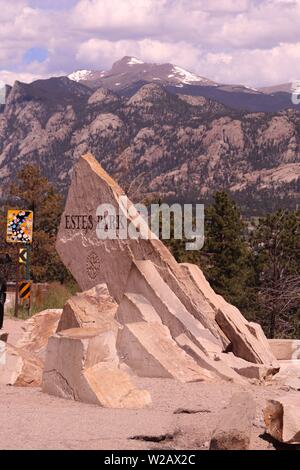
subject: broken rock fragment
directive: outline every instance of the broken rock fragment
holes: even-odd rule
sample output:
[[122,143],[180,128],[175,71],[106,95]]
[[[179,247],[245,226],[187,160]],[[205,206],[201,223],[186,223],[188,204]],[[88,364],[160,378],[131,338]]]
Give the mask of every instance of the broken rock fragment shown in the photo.
[[183,333],[176,338],[176,341],[180,347],[190,355],[197,363],[201,367],[211,372],[222,380],[245,385],[246,383],[246,379],[244,379],[223,360],[217,355],[213,353],[209,354],[204,353],[200,348],[196,346],[194,342],[189,339],[186,334]]
[[38,358],[29,352],[2,342],[0,349],[0,385],[11,385],[23,387],[38,387],[42,385],[43,362]]
[[142,295],[154,308],[159,315],[163,324],[167,326],[170,331],[173,338],[175,338],[185,332],[198,346],[204,350],[206,342],[216,351],[223,350],[218,341],[208,329],[207,329],[188,311],[175,294],[164,281],[158,272],[155,265],[149,260],[143,261],[134,261],[128,279],[126,286],[126,292]]
[[107,286],[104,284],[96,287],[85,292],[79,293],[70,298],[65,305],[57,328],[57,332],[73,328],[91,328],[104,327],[116,330],[118,326],[114,319],[118,307],[117,303],[113,300],[108,291]]
[[267,364],[272,365],[274,369],[278,368],[278,364],[274,356],[271,351],[270,347],[261,328],[255,324],[249,324],[237,308],[225,301],[220,295],[216,294],[205,277],[203,273],[198,266],[187,263],[182,263],[181,268],[192,281],[215,312],[215,319],[221,329],[230,341],[232,345],[234,354],[250,362],[262,364]]
[[277,398],[273,400],[269,400],[264,411],[264,418],[267,430],[268,433],[275,439],[281,442],[289,444],[300,444],[300,394],[296,392],[294,393],[290,393],[282,397]]
[[52,395],[107,407],[118,408],[141,408],[151,403],[151,397],[147,391],[136,389],[127,374],[118,367],[119,361],[115,347],[115,334],[109,330],[105,331],[91,328],[77,328],[63,331],[50,338],[48,345],[45,367],[43,377],[43,391]]
[[49,337],[54,334],[62,314],[62,309],[50,309],[41,312],[33,316],[25,322],[24,333],[17,344],[17,348],[25,350],[35,355],[41,359],[45,358],[46,349]]
[[153,323],[162,323],[160,316],[158,314],[150,302],[143,296],[139,294],[129,293],[125,293],[120,304],[116,314],[116,320],[121,324],[135,323],[142,321]]
[[244,360],[244,359],[237,357],[232,353],[223,353],[219,355],[219,359],[223,361],[236,372],[240,375],[245,377],[249,379],[256,379],[262,381],[268,378],[273,376],[274,372],[274,367],[269,367],[263,364],[257,364],[250,362]]
[[138,375],[144,377],[174,378],[181,382],[192,382],[201,381],[212,382],[215,378],[213,373],[201,367],[187,354],[180,348],[172,338],[167,327],[158,323],[151,323],[141,322],[127,324],[119,332],[117,342],[117,348],[120,359]]
[[252,395],[246,392],[234,394],[228,406],[221,412],[218,424],[212,436],[210,446],[210,450],[248,450],[251,442],[251,433],[253,421],[255,417],[256,406],[254,401]]
[[273,353],[275,357],[279,360],[300,360],[300,340],[294,339],[269,339],[268,342]]

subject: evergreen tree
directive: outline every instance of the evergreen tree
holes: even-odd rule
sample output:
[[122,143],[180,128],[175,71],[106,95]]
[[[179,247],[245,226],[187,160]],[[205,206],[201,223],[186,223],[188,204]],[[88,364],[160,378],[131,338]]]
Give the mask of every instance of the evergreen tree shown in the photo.
[[247,312],[249,317],[252,293],[250,290],[250,284],[253,277],[250,260],[250,251],[245,240],[245,234],[246,226],[242,220],[241,215],[235,203],[225,191],[215,193],[213,204],[207,208],[205,219],[205,237],[206,241],[204,246],[202,259],[204,259],[203,268],[213,288],[227,300],[241,309],[244,314]]
[[272,339],[276,336],[295,337],[300,337],[300,212],[280,210],[261,218],[252,238],[252,246],[254,265],[256,273],[257,299],[261,309],[261,320],[268,334]]
[[48,282],[54,280],[58,280],[62,281],[69,278],[69,275],[61,262],[55,249],[55,244],[57,232],[63,207],[63,200],[60,194],[57,193],[52,185],[47,178],[41,175],[39,168],[33,165],[27,165],[18,173],[16,182],[10,187],[10,195],[20,199],[20,209],[26,209],[34,211],[34,232],[31,256],[31,273],[32,277],[35,282]]

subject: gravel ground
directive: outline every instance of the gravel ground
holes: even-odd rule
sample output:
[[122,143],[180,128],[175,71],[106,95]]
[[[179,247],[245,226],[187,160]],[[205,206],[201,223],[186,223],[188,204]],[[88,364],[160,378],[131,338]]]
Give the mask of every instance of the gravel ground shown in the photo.
[[[227,383],[209,384],[199,383],[183,384],[167,379],[140,379],[136,379],[137,385],[150,391],[153,403],[150,408],[142,410],[113,410],[57,398],[44,394],[38,389],[10,387],[0,387],[0,449],[101,449],[105,450],[152,449],[207,449],[211,435],[219,418],[219,411],[225,407],[234,393],[244,388]],[[257,406],[257,413],[253,428],[251,449],[274,449],[273,444],[263,436],[264,432],[262,413],[266,398],[271,398],[283,393],[277,386],[267,387],[250,385],[245,388],[254,395]],[[21,335],[23,322],[6,319],[4,330],[9,332],[9,341],[14,344]]]

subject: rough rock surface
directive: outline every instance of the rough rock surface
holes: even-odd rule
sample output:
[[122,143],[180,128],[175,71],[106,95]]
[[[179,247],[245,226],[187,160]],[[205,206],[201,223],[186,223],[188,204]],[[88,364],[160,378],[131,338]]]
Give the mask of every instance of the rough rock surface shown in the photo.
[[[97,215],[97,210],[100,204],[111,204],[115,209],[117,214],[124,216],[123,224],[129,225],[135,230],[143,230],[150,235],[150,231],[147,225],[142,221],[132,203],[128,200],[128,211],[119,207],[120,198],[126,195],[117,184],[102,168],[92,155],[88,154],[82,157],[74,168],[73,175],[64,213],[62,217],[56,246],[62,260],[66,266],[72,273],[83,291],[103,283],[107,285],[109,292],[116,302],[120,302],[124,293],[127,280],[133,260],[149,260],[154,263],[162,278],[183,304],[187,310],[212,332],[222,345],[221,339],[226,342],[225,337],[214,320],[214,314],[208,303],[204,301],[193,285],[182,272],[176,261],[169,251],[161,241],[156,239],[118,239],[101,240],[97,237],[96,228],[98,220]],[[81,214],[86,217],[80,220],[72,219],[72,215]]]
[[127,374],[118,368],[118,358],[115,347],[115,337],[112,331],[104,331],[94,328],[76,328],[61,332],[50,338],[48,345],[45,367],[43,377],[43,391],[50,394],[66,398],[107,407],[120,408],[140,408],[148,405],[152,402],[149,393],[135,388]]
[[[186,84],[181,88],[173,86],[174,93],[166,92],[156,84],[148,84],[136,91],[137,82],[141,83],[149,77],[143,67],[150,69],[152,78],[161,76],[153,72],[153,64],[126,65],[126,73],[108,74],[98,82],[97,86],[112,87],[119,92],[126,77],[131,76],[129,83],[135,96],[123,98],[111,93],[103,99],[103,91],[93,97],[93,90],[62,77],[35,82],[29,85],[16,81],[7,98],[4,110],[0,114],[0,140],[1,158],[0,179],[2,192],[11,178],[20,160],[24,163],[37,162],[54,183],[66,190],[69,185],[71,170],[78,157],[89,149],[96,157],[124,187],[131,185],[131,192],[141,201],[145,195],[160,195],[181,201],[188,195],[190,200],[199,200],[204,193],[212,194],[221,186],[238,193],[239,198],[254,214],[267,207],[273,209],[279,206],[295,207],[299,198],[297,183],[300,174],[299,155],[299,112],[291,110],[273,114],[278,108],[265,108],[266,102],[279,99],[281,110],[283,94],[286,108],[292,106],[289,93],[269,95],[235,87],[225,87],[205,87],[206,93],[222,95],[221,101],[227,103],[229,107],[210,99],[204,98],[195,106],[183,101],[176,96],[177,92],[188,94],[194,87]],[[184,76],[172,71],[172,66],[164,64],[164,75],[168,83],[178,83],[177,77],[184,81]],[[263,103],[261,110],[269,109],[272,113],[251,113],[245,110],[249,99]],[[244,108],[238,113],[231,108],[238,104]],[[133,73],[136,67],[141,67],[138,74]],[[202,86],[197,89],[197,94],[203,90]]]
[[38,358],[29,352],[15,347],[9,344],[3,343],[6,347],[1,348],[2,352],[0,352],[0,385],[11,385],[25,387],[38,387],[42,384],[43,362]]
[[293,359],[291,360],[283,360],[279,361],[280,365],[280,369],[279,373],[274,376],[273,380],[276,384],[281,385],[282,389],[289,390],[300,390],[300,359]]
[[252,396],[246,392],[242,392],[233,396],[228,406],[220,414],[219,422],[212,436],[210,446],[210,450],[248,450],[250,445],[251,437],[252,423],[254,419],[256,410],[256,406]]
[[271,366],[276,370],[279,366],[272,352],[265,336],[261,328],[255,324],[248,322],[237,308],[227,302],[220,296],[215,293],[198,266],[187,263],[182,263],[181,268],[185,273],[189,277],[200,292],[213,309],[215,313],[215,319],[219,326],[229,339],[232,345],[234,354],[250,362],[262,364],[267,364]]
[[116,319],[119,323],[123,324],[134,323],[142,321],[153,323],[162,323],[161,317],[158,314],[150,302],[143,296],[139,294],[129,293],[125,293],[120,304],[116,314]]
[[266,364],[274,368],[274,373],[280,368],[274,357],[272,357],[271,351],[266,349],[263,342],[257,340],[255,336],[249,332],[245,318],[242,315],[234,306],[224,303],[224,307],[217,311],[216,320],[226,335],[231,341],[233,347],[233,351],[235,355],[244,359],[250,362],[261,364]]
[[269,339],[268,342],[273,353],[275,357],[279,360],[289,360],[293,359],[296,360],[300,360],[300,340],[294,339]]
[[142,295],[147,299],[159,314],[163,322],[169,329],[173,338],[175,338],[184,332],[201,348],[205,348],[205,344],[208,343],[210,347],[217,351],[221,351],[221,346],[208,329],[204,328],[202,324],[192,315],[188,311],[175,294],[168,286],[161,277],[157,270],[155,265],[149,260],[143,261],[134,261],[130,272],[126,286],[126,292],[130,292]]
[[127,373],[118,368],[113,367],[100,363],[99,363],[83,371],[85,378],[90,387],[94,392],[98,402],[101,405],[110,408],[120,408],[137,409],[152,405],[151,396],[148,391],[139,389],[135,387]]
[[181,348],[185,351],[203,368],[213,372],[213,374],[223,380],[240,384],[245,384],[246,382],[232,367],[227,364],[227,361],[221,359],[219,355],[212,351],[207,350],[207,354],[196,345],[187,335],[183,333],[176,338],[176,341]]
[[49,337],[55,333],[62,314],[62,309],[50,309],[39,313],[26,320],[24,327],[24,333],[16,345],[17,348],[22,349],[34,354],[39,358],[44,359]]
[[65,305],[57,328],[57,332],[73,328],[85,328],[89,327],[94,328],[106,326],[108,328],[117,329],[117,323],[113,320],[118,307],[117,303],[112,298],[109,293],[106,285],[102,284],[82,293],[79,293],[69,299]]
[[[66,266],[70,269],[82,289],[89,289],[71,298],[65,306],[55,334],[49,339],[43,382],[43,390],[51,394],[108,407],[142,407],[150,403],[149,394],[135,389],[129,377],[173,378],[182,383],[200,381],[228,381],[241,385],[247,385],[247,378],[262,380],[279,368],[261,328],[257,325],[246,321],[241,312],[215,293],[197,266],[187,264],[179,265],[164,244],[154,237],[145,221],[130,201],[126,199],[123,191],[89,153],[81,158],[74,170],[65,210],[61,220],[57,241],[57,249]],[[107,207],[100,213],[100,204],[108,204],[115,209],[119,220],[108,217]],[[125,224],[130,227],[131,237],[121,232]],[[223,353],[229,345],[234,354]],[[99,236],[100,225],[106,228]],[[132,233],[144,235],[132,237]]]
[[256,379],[262,381],[269,377],[272,377],[274,373],[274,368],[266,365],[260,364],[255,364],[251,362],[246,361],[243,359],[234,355],[233,353],[225,353],[227,354],[222,353],[219,357],[219,359],[225,362],[231,368],[237,373],[247,378],[252,379]]
[[124,362],[139,376],[143,377],[174,378],[184,383],[201,381],[212,382],[216,377],[206,369],[202,368],[186,353],[176,343],[172,338],[169,330],[166,326],[156,323],[151,323],[141,322],[139,323],[132,323],[125,325],[123,329],[119,331],[117,342],[117,348],[120,359]]
[[277,440],[289,444],[300,444],[300,393],[293,393],[280,397],[275,400],[269,400],[264,411],[264,418],[268,433]]

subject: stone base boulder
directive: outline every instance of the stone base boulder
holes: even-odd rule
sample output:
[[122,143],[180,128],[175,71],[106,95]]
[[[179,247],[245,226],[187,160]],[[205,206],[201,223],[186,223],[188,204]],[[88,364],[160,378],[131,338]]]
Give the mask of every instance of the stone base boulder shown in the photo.
[[24,323],[24,333],[16,345],[17,348],[27,351],[35,355],[44,361],[49,337],[50,337],[55,333],[62,314],[62,309],[48,309],[33,316]]
[[66,330],[50,338],[48,345],[42,388],[43,392],[60,397],[98,405],[105,407],[120,408],[141,408],[151,403],[151,397],[147,391],[139,390],[133,385],[128,375],[118,367],[118,358],[115,347],[115,335],[113,331],[89,328],[75,328],[77,329]]
[[277,369],[261,364],[255,364],[244,360],[244,359],[237,357],[232,353],[223,353],[219,355],[219,360],[223,361],[232,369],[237,373],[242,376],[249,379],[256,379],[260,381],[263,381],[272,376],[277,372]]
[[280,365],[280,370],[278,374],[273,377],[273,382],[281,386],[282,389],[291,390],[300,390],[300,360],[282,360],[284,361],[279,361]]
[[2,342],[0,348],[0,385],[11,385],[25,387],[38,387],[42,385],[43,362],[38,358],[29,352],[15,347],[9,344],[6,344]]
[[99,363],[94,366],[89,368],[84,371],[84,376],[91,389],[94,393],[98,404],[104,407],[113,408],[139,409],[148,406],[152,403],[149,391],[137,389],[133,384],[128,374],[124,371],[118,368],[110,366],[106,364]]
[[216,313],[216,320],[219,325],[231,342],[233,351],[236,356],[246,360],[246,361],[261,364],[266,364],[278,369],[279,367],[275,357],[271,354],[270,350],[266,350],[263,343],[256,338],[248,329],[247,322],[237,308],[224,302],[224,306]]
[[53,335],[55,332],[63,310],[55,309],[41,312],[28,319],[24,324],[24,332],[22,336],[15,346],[6,344],[2,351],[0,361],[0,383],[6,385],[11,385],[27,387],[40,387],[42,383],[42,377],[45,357],[49,337]]
[[292,393],[274,400],[269,400],[264,411],[264,416],[267,432],[277,441],[289,444],[300,444],[300,393]]
[[118,305],[112,298],[109,293],[106,284],[101,284],[85,292],[77,294],[69,299],[64,307],[62,315],[57,328],[57,332],[73,328],[92,328],[103,327],[105,323],[108,328],[117,329],[117,324],[114,320]]
[[254,401],[252,395],[246,392],[238,393],[233,396],[227,408],[224,409],[220,414],[218,425],[213,433],[210,444],[210,450],[248,450],[250,445],[252,425],[255,417],[256,410],[256,406]]
[[145,377],[174,378],[182,383],[201,381],[211,382],[215,378],[214,374],[205,369],[200,367],[193,359],[180,348],[172,338],[170,332],[166,326],[158,323],[152,323],[141,322],[127,324],[119,332],[117,342],[117,348],[120,360],[130,367],[133,372],[139,376]]
[[284,360],[300,360],[300,340],[292,339],[269,339],[268,342],[272,352],[277,359],[281,361]]

